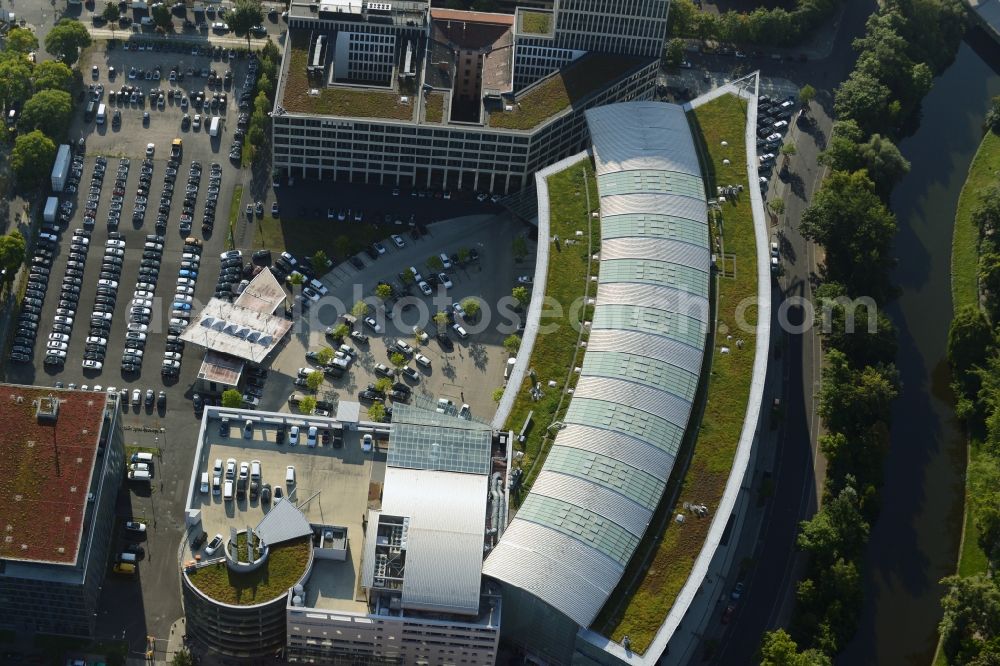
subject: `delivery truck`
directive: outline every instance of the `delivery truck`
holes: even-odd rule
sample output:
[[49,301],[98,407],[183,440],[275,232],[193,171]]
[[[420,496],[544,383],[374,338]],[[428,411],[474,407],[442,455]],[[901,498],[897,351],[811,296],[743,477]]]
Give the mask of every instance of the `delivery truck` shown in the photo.
[[69,144],[61,144],[58,149],[56,159],[51,172],[51,184],[53,192],[62,192],[64,188],[69,174],[71,163],[71,150]]
[[214,116],[211,121],[209,131],[210,136],[215,137],[219,135],[220,117],[218,116]]
[[58,213],[59,201],[57,197],[48,197],[46,201],[43,214],[43,218],[46,223],[55,223],[57,218]]

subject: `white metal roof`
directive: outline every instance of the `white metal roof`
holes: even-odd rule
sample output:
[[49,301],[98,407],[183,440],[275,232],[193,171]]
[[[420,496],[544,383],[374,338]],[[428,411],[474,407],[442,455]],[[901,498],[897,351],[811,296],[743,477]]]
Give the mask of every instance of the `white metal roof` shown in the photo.
[[207,349],[255,362],[262,362],[291,328],[292,322],[284,318],[244,307],[221,299],[212,298],[181,334],[181,339],[201,346]]
[[282,501],[272,505],[271,509],[259,523],[255,529],[258,536],[269,546],[310,535],[313,533],[308,521],[299,509],[290,501]]
[[237,306],[270,315],[283,303],[286,297],[284,289],[277,279],[269,269],[265,269],[252,279],[243,291],[233,303]]
[[488,475],[390,467],[386,467],[381,514],[409,518],[405,571],[403,580],[402,605],[408,609],[466,614],[477,614],[479,609],[488,485]]
[[602,225],[601,260],[645,260],[658,262],[656,271],[601,270],[596,296],[592,332],[577,388],[552,449],[559,451],[558,460],[550,454],[529,494],[485,564],[484,573],[532,593],[585,628],[591,624],[618,583],[659,502],[690,415],[703,357],[710,314],[708,299],[710,260],[707,207],[697,154],[685,113],[680,106],[654,102],[635,102],[600,107],[586,112],[596,166]]

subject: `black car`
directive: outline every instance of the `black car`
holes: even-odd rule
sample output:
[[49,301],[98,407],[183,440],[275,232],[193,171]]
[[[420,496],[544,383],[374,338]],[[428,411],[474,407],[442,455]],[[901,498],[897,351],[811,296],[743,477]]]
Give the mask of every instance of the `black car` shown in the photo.
[[442,331],[437,333],[436,338],[439,344],[444,350],[449,352],[454,349],[454,344],[450,337],[444,332]]
[[364,269],[365,265],[363,261],[359,257],[355,256],[351,256],[349,260],[352,265],[359,270]]

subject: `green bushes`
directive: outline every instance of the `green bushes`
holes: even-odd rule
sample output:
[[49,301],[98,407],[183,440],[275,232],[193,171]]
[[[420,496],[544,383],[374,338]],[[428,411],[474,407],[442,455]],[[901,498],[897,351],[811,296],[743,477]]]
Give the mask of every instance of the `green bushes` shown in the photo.
[[782,8],[769,9],[758,8],[749,13],[731,11],[715,14],[699,10],[691,0],[675,0],[671,5],[669,15],[669,34],[673,36],[703,39],[742,45],[758,44],[764,46],[795,46],[834,14],[843,0],[799,0],[792,12]]

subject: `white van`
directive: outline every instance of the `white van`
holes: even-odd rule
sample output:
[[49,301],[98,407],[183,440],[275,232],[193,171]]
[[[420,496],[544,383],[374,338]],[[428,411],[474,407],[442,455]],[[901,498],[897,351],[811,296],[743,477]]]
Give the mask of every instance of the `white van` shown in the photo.
[[213,137],[218,136],[219,130],[220,119],[218,116],[214,116],[211,121],[209,128],[209,134]]
[[106,119],[106,105],[102,102],[98,107],[96,119],[97,124],[104,124]]
[[203,472],[201,475],[200,491],[205,494],[209,493],[210,488],[209,481],[209,476],[208,472]]
[[442,263],[443,268],[447,270],[451,268],[452,264],[449,256],[445,253],[439,253],[439,257]]
[[11,109],[8,113],[7,120],[8,125],[13,126],[16,122],[17,111],[15,109]]
[[254,480],[260,480],[261,476],[261,464],[259,460],[251,460],[250,478]]
[[153,454],[146,452],[138,452],[133,454],[130,459],[130,462],[135,463],[146,463],[148,464],[153,462]]
[[231,501],[233,498],[233,480],[226,480],[224,487],[223,497],[225,501]]
[[295,483],[295,470],[294,466],[287,466],[286,471],[286,484],[290,486]]
[[149,482],[151,479],[151,475],[149,471],[136,470],[138,471],[129,471],[128,476],[129,480],[136,481],[142,481]]

